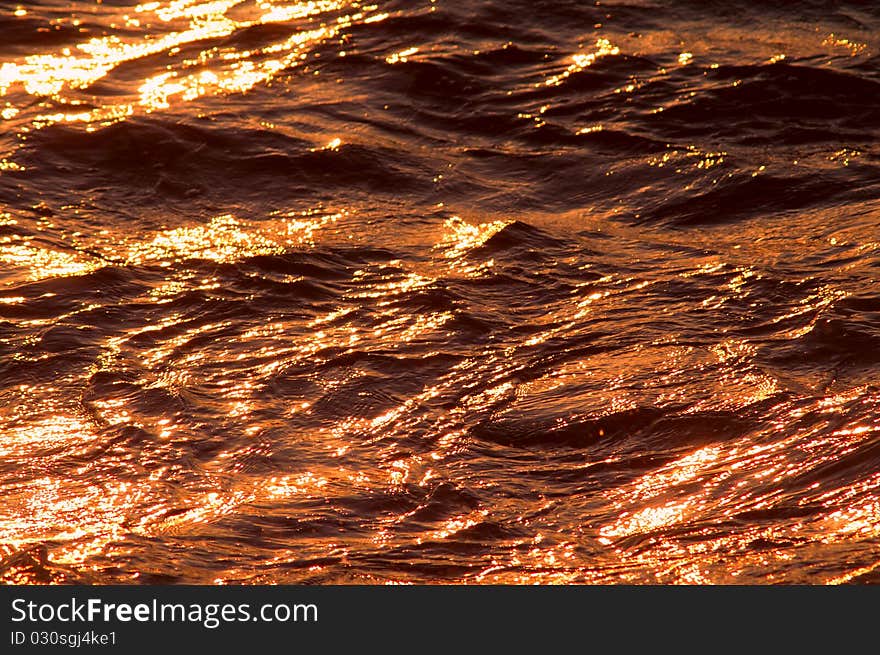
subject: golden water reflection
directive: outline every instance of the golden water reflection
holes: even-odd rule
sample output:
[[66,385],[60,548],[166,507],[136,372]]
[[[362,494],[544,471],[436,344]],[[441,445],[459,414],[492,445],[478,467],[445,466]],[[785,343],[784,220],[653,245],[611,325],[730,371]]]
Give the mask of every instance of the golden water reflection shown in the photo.
[[[185,259],[203,259],[223,263],[259,255],[280,254],[291,248],[313,245],[318,232],[345,216],[347,212],[326,212],[319,210],[280,212],[261,222],[245,221],[228,214],[214,217],[204,224],[179,227],[144,235],[140,238],[123,238],[121,242],[107,233],[104,243],[93,237],[92,248],[79,248],[77,236],[69,237],[70,245],[64,250],[46,245],[37,237],[13,235],[0,237],[0,264],[34,281],[57,277],[68,277],[82,275],[113,265],[142,265],[149,262],[167,266]],[[181,281],[170,281],[152,292],[155,298],[168,297],[180,289]],[[19,276],[12,276],[7,284],[16,284]],[[46,231],[52,230],[50,225],[41,227]]]
[[[28,55],[22,59],[0,63],[0,98],[9,98],[1,116],[10,121],[31,105],[34,97],[40,100],[39,106],[63,105],[70,109],[28,114],[36,128],[60,122],[110,123],[139,112],[149,112],[192,101],[203,96],[245,92],[306,60],[313,46],[338,36],[345,29],[361,21],[380,18],[375,12],[376,6],[341,0],[329,0],[287,3],[263,1],[254,6],[241,0],[216,0],[208,2],[154,2],[138,5],[126,19],[129,26],[140,28],[140,36],[110,34],[87,39],[53,52]],[[264,25],[290,26],[292,33],[283,39],[245,48],[222,45],[224,39],[245,30]],[[145,74],[138,87],[116,98],[105,94],[96,85],[126,64],[140,64]],[[150,58],[164,54],[172,60],[150,73]],[[314,28],[294,30],[291,21],[319,23]],[[72,25],[79,26],[82,19],[72,18]],[[246,5],[247,11],[235,12]]]
[[[510,347],[510,354],[490,353],[458,362],[445,379],[373,413],[339,420],[307,438],[339,466],[306,466],[300,471],[261,477],[247,475],[246,461],[268,450],[255,417],[262,408],[260,381],[327,348],[366,343],[392,349],[440,330],[454,317],[448,310],[401,317],[392,307],[397,298],[430,287],[434,279],[402,269],[393,273],[357,272],[353,278],[367,287],[357,297],[374,302],[379,319],[373,327],[347,325],[352,308],[330,308],[311,322],[312,332],[291,343],[288,334],[296,324],[282,319],[239,332],[230,345],[217,341],[197,354],[180,354],[191,341],[227,331],[230,322],[205,321],[186,329],[175,328],[181,317],[175,314],[120,339],[105,362],[128,356],[125,341],[156,333],[157,343],[138,349],[138,359],[147,370],[171,374],[177,366],[190,372],[178,382],[183,389],[211,382],[222,395],[224,412],[250,441],[217,455],[218,467],[197,484],[168,497],[162,490],[168,467],[129,482],[106,481],[94,489],[87,483],[73,494],[54,477],[36,476],[8,505],[29,510],[0,520],[2,542],[16,548],[55,540],[64,544],[51,552],[56,565],[75,566],[115,551],[117,543],[135,534],[149,538],[215,530],[217,525],[272,502],[296,503],[347,497],[352,494],[407,495],[416,487],[428,490],[454,476],[457,458],[467,450],[469,436],[459,427],[470,416],[513,402],[515,413],[549,406],[560,412],[589,410],[595,418],[638,409],[647,403],[680,402],[672,395],[641,388],[647,375],[663,388],[685,372],[721,366],[713,392],[689,412],[742,411],[779,393],[780,382],[764,371],[737,377],[735,368],[754,357],[754,345],[731,337],[703,349],[665,344],[564,362],[546,375],[519,384],[505,378],[518,348],[531,348],[578,325],[560,321]],[[683,449],[678,457],[624,483],[603,497],[603,521],[592,526],[566,524],[562,541],[535,534],[533,542],[519,540],[507,556],[497,555],[473,574],[478,582],[550,583],[644,580],[645,571],[656,571],[657,580],[695,583],[730,581],[756,567],[770,567],[794,555],[786,548],[758,551],[752,545],[794,538],[819,539],[829,544],[877,536],[880,523],[874,492],[877,476],[802,496],[800,506],[819,505],[827,509],[818,520],[795,518],[784,527],[726,532],[715,527],[720,520],[735,522],[743,512],[773,512],[785,499],[778,487],[859,449],[876,437],[877,424],[861,421],[829,430],[824,422],[779,439],[772,429],[725,441],[706,434],[714,443]],[[126,262],[173,262],[189,256],[221,263],[309,244],[343,215],[318,211],[274,216],[274,222],[253,225],[226,215],[200,226],[164,231],[128,245]],[[48,452],[77,450],[101,439],[97,423],[60,406],[41,420],[16,425],[14,414],[2,415],[4,432],[12,437],[3,456],[34,463]],[[182,416],[147,417],[123,397],[92,403],[104,426],[144,425],[154,432],[157,444],[182,444],[194,426]],[[396,454],[391,444],[415,424],[419,409],[475,379],[482,385],[464,394],[436,427],[440,436],[425,453]],[[446,264],[482,256],[478,249],[507,223],[471,224],[453,218],[430,249]],[[464,540],[483,526],[513,520],[503,507],[484,506],[448,515],[415,540],[416,545]],[[856,387],[800,405],[781,399],[771,412],[786,426],[811,415],[833,420],[855,404],[872,402],[870,388]],[[609,286],[565,305],[575,317],[600,312],[616,293],[648,290],[639,280],[608,278],[601,283]],[[416,511],[377,518],[368,534],[377,547],[407,546],[405,526]],[[216,376],[198,369],[224,366],[237,356],[248,360],[247,373]],[[755,275],[746,270],[731,273],[724,292],[736,297]],[[324,394],[367,373],[350,371],[324,381]],[[366,449],[387,449],[388,460],[368,471],[357,468],[373,458]],[[290,404],[286,417],[314,410],[306,398]],[[689,271],[688,276],[714,274],[723,269],[709,263]],[[156,300],[174,296],[178,287],[151,290]],[[156,388],[173,389],[169,376],[156,380]],[[682,534],[701,534],[691,545],[675,537]],[[736,561],[717,563],[724,553],[740,553]],[[561,503],[547,502],[544,512],[562,511]],[[516,522],[528,530],[529,519],[515,511]],[[339,548],[356,548],[357,542],[344,537]],[[823,307],[829,298],[819,293],[812,301]],[[275,552],[275,565],[283,565],[285,555]],[[43,389],[37,395],[51,398],[56,392]],[[829,583],[846,579],[828,575]]]
[[[339,274],[341,293],[312,307],[293,292],[285,310],[235,323],[224,316],[194,315],[180,307],[152,313],[191,291],[224,293],[223,264],[246,265],[247,258],[313,249],[328,232],[342,242],[347,211],[276,211],[259,222],[228,213],[83,241],[69,234],[54,242],[7,232],[0,239],[0,263],[12,284],[83,276],[107,266],[175,268],[186,273],[157,281],[132,300],[150,318],[101,338],[84,370],[58,373],[59,388],[20,388],[0,414],[0,455],[31,476],[10,491],[0,523],[0,542],[8,550],[53,543],[52,562],[72,566],[137,552],[125,539],[185,538],[260,527],[260,547],[273,548],[269,566],[298,565],[315,553],[343,560],[368,544],[379,552],[440,546],[466,553],[483,534],[502,535],[490,554],[470,563],[468,578],[480,582],[587,582],[656,580],[695,583],[725,581],[797,556],[797,540],[828,545],[876,538],[880,532],[876,474],[841,479],[821,491],[810,475],[871,445],[879,426],[853,406],[877,404],[875,390],[866,386],[819,387],[795,394],[784,372],[761,360],[760,343],[741,330],[721,328],[703,342],[681,339],[672,321],[666,336],[608,349],[596,324],[651,308],[625,325],[634,333],[669,316],[657,299],[666,285],[713,285],[689,321],[756,303],[754,287],[771,281],[754,262],[728,263],[718,254],[686,258],[671,272],[641,265],[637,258],[615,273],[589,276],[601,253],[578,259],[563,295],[537,294],[538,312],[509,327],[516,310],[503,299],[485,321],[472,321],[480,343],[463,356],[453,349],[468,303],[435,304],[431,292],[489,281],[498,265],[485,246],[514,223],[510,217],[446,218],[422,242],[418,266],[397,260],[361,263]],[[141,39],[108,35],[0,65],[1,117],[39,127],[59,122],[107,123],[134,114],[178,107],[204,96],[246,92],[307,61],[313,50],[358,22],[383,20],[375,7],[337,1],[291,3],[183,0],[139,5],[124,20],[149,32]],[[649,449],[626,452],[642,411],[670,409],[679,418],[742,419],[737,436],[717,433],[711,420],[689,431],[673,427],[664,459]],[[766,322],[784,341],[805,338],[846,293],[829,284],[812,291]],[[729,161],[728,152],[689,146],[644,159],[650,168],[713,170]],[[621,50],[605,38],[537,85],[554,86]],[[470,426],[535,417],[521,445],[482,440]],[[303,20],[302,29],[251,48],[225,43],[235,32]],[[26,348],[53,338],[52,328],[68,315],[25,319],[16,326],[36,331],[24,341],[5,335],[0,344]],[[110,101],[100,86],[116,72],[159,54],[163,65],[148,63],[127,92]],[[528,503],[517,505],[500,490],[497,480],[523,484]],[[574,482],[564,499],[546,497],[544,486],[566,475]],[[16,288],[0,299],[3,310],[24,311],[29,300]],[[602,467],[619,471],[602,493],[591,495],[590,485]],[[543,433],[568,429],[571,441],[551,450],[540,442]],[[604,426],[623,416],[634,416],[609,447]],[[390,65],[403,64],[421,52],[409,46],[384,59]],[[115,290],[76,311],[113,309]],[[437,513],[432,495],[446,491],[460,504]],[[348,512],[363,514],[347,534],[332,522]],[[484,470],[475,451],[497,455],[501,470]],[[321,135],[317,150],[340,150],[344,140]],[[846,148],[830,156],[846,167],[861,154]],[[236,570],[217,582],[254,575],[237,555]],[[295,531],[335,531],[315,545]],[[783,517],[774,528],[746,517],[775,513]],[[292,445],[298,455],[278,471],[279,451]],[[753,426],[749,412],[764,402],[767,421]],[[742,246],[778,253],[764,236]],[[685,50],[676,56],[679,66],[692,66],[699,56]],[[870,565],[843,575],[820,573],[821,580],[844,581]],[[852,50],[859,45],[836,37],[825,45]],[[574,346],[547,355],[545,348],[556,341]],[[21,165],[3,159],[0,170],[20,173]],[[577,134],[602,132],[604,125],[587,124]],[[315,372],[298,379],[295,372],[317,363]],[[330,352],[345,364],[324,367]],[[0,225],[15,227],[17,219],[3,214]],[[402,361],[376,384],[398,354]],[[530,117],[541,123],[547,104]]]

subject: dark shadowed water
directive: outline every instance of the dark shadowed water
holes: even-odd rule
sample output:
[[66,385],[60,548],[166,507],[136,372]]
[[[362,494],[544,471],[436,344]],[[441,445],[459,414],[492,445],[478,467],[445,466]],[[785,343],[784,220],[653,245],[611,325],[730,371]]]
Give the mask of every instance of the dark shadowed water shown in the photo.
[[870,2],[694,0],[593,3],[559,0],[256,1],[66,2],[0,2],[0,579],[8,582],[435,583],[733,583],[873,581],[880,561],[880,55],[880,5]]

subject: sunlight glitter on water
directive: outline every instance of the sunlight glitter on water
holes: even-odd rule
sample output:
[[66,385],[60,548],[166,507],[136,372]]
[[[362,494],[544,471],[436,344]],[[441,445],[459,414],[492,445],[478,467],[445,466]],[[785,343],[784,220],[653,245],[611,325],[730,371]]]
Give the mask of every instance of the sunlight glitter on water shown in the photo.
[[46,2],[0,11],[0,118],[0,492],[0,580],[54,582],[503,582],[842,582],[876,577],[877,491],[877,203],[876,19],[870,11],[798,0],[799,22],[751,3],[734,13],[712,2],[611,8],[593,3],[543,3],[539,10],[516,3],[180,0],[138,4]]
[[[3,117],[10,119],[32,104],[33,98],[69,106],[84,106],[83,110],[40,114],[32,118],[35,128],[62,122],[82,122],[106,125],[141,111],[150,112],[193,101],[202,96],[245,92],[300,64],[315,46],[337,36],[341,31],[370,16],[375,7],[361,7],[359,3],[330,0],[321,2],[281,3],[261,2],[257,17],[230,18],[242,0],[225,0],[209,2],[148,3],[136,7],[137,19],[126,17],[131,26],[149,30],[137,40],[115,36],[97,37],[63,48],[61,52],[30,55],[19,61],[5,62],[0,65],[0,97],[8,96],[20,106],[8,105]],[[121,66],[163,53],[176,60],[164,66],[167,70],[142,81],[138,88],[136,101],[126,101],[133,93],[124,94],[121,100],[108,104],[108,96],[91,88]],[[295,32],[284,39],[246,50],[212,45],[191,57],[182,56],[193,46],[201,47],[247,29],[271,25],[281,26],[304,20],[320,21],[320,27]],[[19,88],[31,97],[17,100]],[[340,13],[346,9],[354,9],[350,14]],[[71,19],[75,27],[81,19]]]

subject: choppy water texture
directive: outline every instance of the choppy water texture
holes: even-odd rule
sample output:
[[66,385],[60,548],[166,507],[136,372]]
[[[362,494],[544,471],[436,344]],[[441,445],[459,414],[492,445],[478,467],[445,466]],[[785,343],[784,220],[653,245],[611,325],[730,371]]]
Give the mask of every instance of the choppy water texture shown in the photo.
[[531,0],[284,1],[65,2],[0,3],[0,579],[9,582],[208,582],[733,583],[873,581],[880,558],[880,286],[880,57],[880,9],[865,2],[634,1],[626,4]]

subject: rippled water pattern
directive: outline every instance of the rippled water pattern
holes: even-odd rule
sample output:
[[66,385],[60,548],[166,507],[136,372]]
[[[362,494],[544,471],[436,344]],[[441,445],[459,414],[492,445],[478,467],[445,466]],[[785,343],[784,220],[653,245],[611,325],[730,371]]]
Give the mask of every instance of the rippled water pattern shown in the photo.
[[0,579],[5,582],[186,583],[828,583],[876,581],[880,540],[880,286],[880,58],[880,8],[868,2],[692,0],[592,4],[567,0],[252,1],[68,2],[0,3]]

